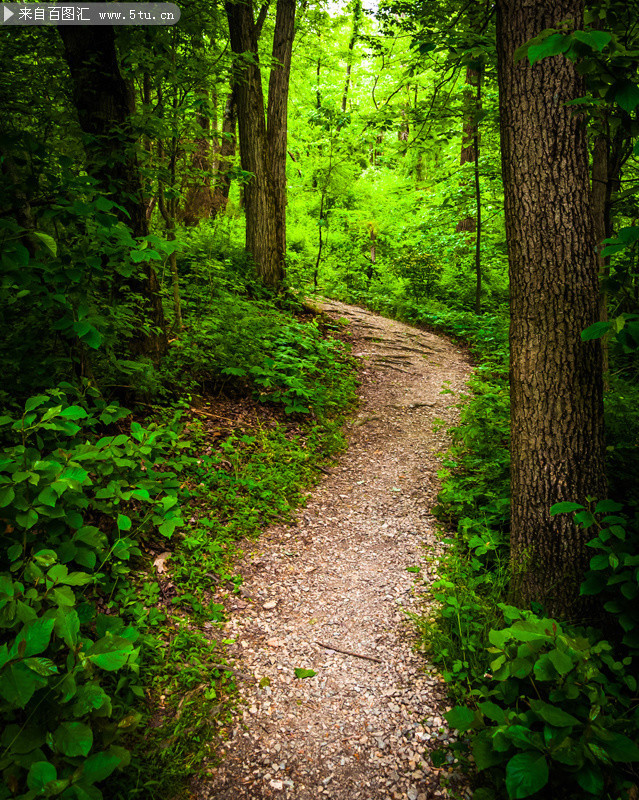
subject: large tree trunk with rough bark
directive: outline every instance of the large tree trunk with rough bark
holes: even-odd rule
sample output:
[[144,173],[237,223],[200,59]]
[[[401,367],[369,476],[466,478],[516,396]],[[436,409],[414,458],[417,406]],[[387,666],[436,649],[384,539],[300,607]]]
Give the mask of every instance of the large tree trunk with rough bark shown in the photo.
[[580,332],[599,318],[598,265],[591,208],[585,124],[565,102],[584,95],[583,84],[572,63],[560,56],[545,59],[531,68],[525,59],[514,63],[515,50],[543,30],[572,19],[576,28],[583,27],[583,0],[497,0],[497,28],[503,180],[510,265],[511,316],[510,341],[512,493],[511,569],[514,598],[525,607],[533,600],[542,603],[548,613],[568,617],[580,615],[579,584],[589,560],[585,544],[590,535],[576,527],[569,514],[550,516],[550,506],[563,500],[585,503],[588,496],[602,497],[605,493],[601,357],[599,341],[582,342]]
[[[109,26],[92,28],[91,37],[82,27],[62,26],[58,29],[63,42],[65,58],[71,75],[74,102],[81,128],[87,136],[86,148],[88,172],[98,180],[101,191],[114,196],[115,201],[126,210],[121,219],[131,228],[134,237],[148,235],[148,223],[139,167],[134,148],[134,137],[131,127],[131,116],[134,106],[134,98],[120,72],[113,28]],[[128,279],[129,287],[140,295],[145,314],[155,329],[152,333],[142,335],[134,340],[134,348],[159,359],[167,346],[163,309],[159,283],[153,267],[149,264],[146,268],[146,280]]]

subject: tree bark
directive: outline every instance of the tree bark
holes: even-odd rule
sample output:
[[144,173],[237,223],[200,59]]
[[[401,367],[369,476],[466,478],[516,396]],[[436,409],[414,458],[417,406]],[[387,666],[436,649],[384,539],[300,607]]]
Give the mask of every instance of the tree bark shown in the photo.
[[[183,223],[187,226],[196,226],[201,219],[210,217],[213,205],[213,195],[211,187],[211,175],[212,169],[211,156],[218,153],[220,145],[216,140],[211,147],[211,122],[213,122],[213,133],[217,134],[215,114],[216,95],[212,95],[211,104],[213,112],[213,121],[208,111],[197,111],[196,120],[199,130],[194,142],[194,149],[191,157],[190,172],[187,176],[182,192],[184,198],[181,216]],[[209,105],[209,91],[204,86],[197,92],[203,106]]]
[[346,113],[349,89],[351,84],[351,77],[354,49],[358,37],[362,14],[362,4],[361,0],[353,0],[353,6],[352,29],[351,36],[349,40],[348,51],[346,63],[346,69],[345,82],[342,97],[341,107],[342,115]]
[[286,134],[288,86],[295,14],[295,0],[278,0],[273,45],[273,56],[276,62],[271,71],[268,105],[269,117],[268,130],[266,124],[258,49],[258,37],[263,15],[255,24],[252,0],[245,3],[225,2],[229,27],[231,46],[236,58],[235,74],[240,151],[242,168],[253,175],[244,188],[246,220],[246,249],[252,255],[259,277],[264,284],[275,289],[279,288],[284,278],[286,183]]
[[525,59],[514,64],[514,51],[543,30],[571,19],[577,29],[583,26],[583,0],[497,0],[497,35],[503,179],[510,268],[511,313],[510,344],[512,496],[511,573],[514,599],[525,607],[533,600],[543,604],[547,613],[569,617],[580,614],[579,585],[589,558],[585,546],[589,534],[577,528],[569,514],[550,516],[550,506],[563,500],[585,503],[588,496],[601,497],[605,495],[601,350],[599,341],[582,342],[580,332],[599,318],[598,265],[591,208],[585,124],[565,102],[584,94],[583,84],[572,63],[561,56],[546,58],[531,68]]
[[[59,30],[72,81],[74,103],[77,111],[80,126],[86,135],[87,170],[98,180],[100,189],[106,194],[114,194],[116,202],[125,209],[122,219],[131,229],[134,236],[146,236],[149,231],[139,166],[134,147],[135,142],[131,126],[131,114],[134,109],[134,98],[120,72],[116,50],[114,29],[110,26],[93,27],[90,39],[82,27],[60,26]],[[164,316],[159,283],[153,266],[146,264],[146,281],[129,280],[130,288],[142,296],[145,311],[155,330],[134,340],[134,348],[152,355],[158,360],[167,347]]]
[[286,253],[286,205],[287,117],[292,48],[295,26],[296,0],[278,0],[272,49],[273,65],[270,72],[267,115],[267,133],[270,163],[272,167],[275,191],[276,221],[276,240],[278,261],[283,265]]
[[[474,94],[470,87],[478,87],[480,80],[479,71],[467,66],[466,75],[466,83],[467,87],[464,91],[464,119],[462,143],[460,161],[461,166],[468,163],[477,163],[478,157],[478,146],[479,138],[478,133],[477,118],[480,108],[477,90]],[[476,232],[476,220],[473,216],[469,215],[459,221],[456,227],[456,232]]]
[[236,91],[233,82],[226,100],[222,124],[222,132],[216,174],[213,189],[211,216],[212,220],[220,213],[224,212],[228,201],[231,182],[231,169],[236,150],[236,130],[237,126]]
[[[603,241],[607,236],[607,231],[609,227],[610,213],[608,188],[609,182],[609,166],[610,150],[608,136],[604,133],[599,133],[596,137],[593,145],[592,166],[592,208],[598,257],[599,273],[601,281],[607,276],[609,259],[604,258],[601,252],[603,245]],[[609,338],[607,334],[602,340],[602,367],[604,379],[604,389],[609,390],[608,372],[609,368]],[[607,293],[603,284],[600,289],[600,321],[608,321]]]

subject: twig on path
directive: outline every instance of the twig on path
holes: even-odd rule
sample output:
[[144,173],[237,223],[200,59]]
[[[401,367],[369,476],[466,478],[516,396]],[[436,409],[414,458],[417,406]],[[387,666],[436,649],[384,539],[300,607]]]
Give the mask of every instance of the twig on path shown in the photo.
[[206,664],[207,667],[213,670],[217,670],[229,672],[236,676],[240,678],[247,679],[251,677],[250,675],[243,671],[238,670],[223,664]]
[[323,648],[331,650],[358,658],[367,660],[372,661],[378,663],[382,663],[381,659],[371,656],[360,654],[344,649],[339,648],[334,645],[325,644],[321,642],[317,641],[315,643],[319,646]]

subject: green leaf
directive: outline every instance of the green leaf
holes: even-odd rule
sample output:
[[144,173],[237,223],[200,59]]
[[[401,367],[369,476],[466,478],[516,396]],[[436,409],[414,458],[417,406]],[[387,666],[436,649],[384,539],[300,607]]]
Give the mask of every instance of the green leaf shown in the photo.
[[600,767],[588,764],[584,764],[584,766],[575,773],[576,780],[582,789],[598,798],[603,797],[603,777]]
[[25,513],[20,513],[16,514],[16,522],[22,527],[26,530],[28,530],[34,526],[37,522],[39,518],[38,513],[34,509],[30,509]]
[[506,786],[510,800],[520,800],[538,792],[547,784],[549,775],[548,767],[545,757],[537,752],[527,751],[513,756],[509,761],[506,767]]
[[556,649],[554,649],[548,653],[548,657],[552,664],[560,675],[565,675],[573,668],[574,663],[568,654]]
[[303,679],[313,677],[317,674],[314,670],[310,669],[299,668],[295,668],[294,671],[295,677],[299,679]]
[[587,45],[593,49],[600,52],[611,41],[612,37],[610,33],[602,31],[593,30],[588,32],[582,31],[576,31],[572,34],[573,38]]
[[531,45],[528,49],[528,57],[531,65],[533,65],[539,60],[546,57],[556,55],[565,52],[569,49],[571,43],[569,38],[559,33],[555,33],[547,38],[539,44],[535,45]]
[[47,486],[39,493],[37,498],[38,502],[46,506],[51,507],[55,507],[58,499],[57,493],[53,490],[51,486]]
[[82,766],[82,779],[92,784],[103,780],[109,776],[115,769],[128,763],[128,752],[122,748],[111,746],[109,750],[98,753],[89,757]]
[[114,671],[123,667],[126,663],[133,649],[133,644],[125,638],[108,633],[92,645],[86,653],[87,658],[89,659],[99,667],[107,671]]
[[57,773],[55,767],[47,761],[38,761],[31,765],[27,777],[27,785],[29,789],[40,792],[52,781],[57,780]]
[[58,606],[67,607],[71,607],[75,605],[76,599],[73,590],[68,586],[62,585],[64,586],[59,586],[53,589],[52,596]]
[[85,409],[81,407],[76,405],[72,405],[62,409],[59,414],[61,417],[73,420],[86,418],[89,416]]
[[13,753],[22,754],[26,754],[38,749],[45,743],[45,733],[40,726],[35,725],[8,725],[5,728],[1,738],[2,745],[7,748]]
[[33,235],[37,236],[54,258],[58,255],[58,246],[54,238],[47,233],[42,233],[42,231],[32,231]]
[[50,659],[39,657],[32,657],[24,660],[22,663],[40,676],[47,677],[58,673],[58,668]]
[[456,706],[450,711],[445,713],[444,716],[451,727],[455,728],[460,731],[465,731],[471,729],[475,722],[475,712],[466,706]]
[[477,770],[481,771],[500,763],[504,760],[504,756],[493,748],[492,743],[492,733],[488,730],[483,730],[472,741],[471,747]]
[[122,514],[117,514],[117,525],[120,530],[130,530],[132,526],[132,522],[130,518],[126,515]]
[[87,725],[83,723],[75,721],[62,722],[53,734],[53,741],[54,745],[58,751],[69,757],[84,756],[86,757],[89,753],[93,744],[93,734],[91,728]]
[[30,669],[22,661],[6,666],[0,673],[0,694],[8,703],[17,708],[24,708],[31,698],[36,690],[46,685],[47,680]]
[[616,103],[630,115],[639,104],[639,86],[629,80],[626,79],[621,81],[617,87],[614,87],[614,98]]
[[568,513],[581,510],[585,506],[572,502],[561,502],[555,504],[551,506],[550,511],[550,515],[554,516],[561,513]]
[[46,650],[50,640],[54,625],[54,619],[49,619],[39,618],[25,625],[20,632],[11,648],[12,657],[15,658],[19,652],[20,657],[25,658],[40,654]]
[[86,684],[78,689],[73,708],[73,712],[76,717],[80,717],[93,712],[97,712],[103,710],[105,715],[110,715],[112,711],[111,700],[104,690],[97,684]]
[[609,558],[607,554],[598,554],[590,559],[590,569],[594,571],[602,570],[608,568],[609,564]]
[[623,505],[615,501],[607,499],[609,500],[603,500],[598,502],[595,509],[596,513],[603,513],[608,514],[615,513],[623,509]]
[[12,486],[5,486],[0,488],[0,508],[6,507],[12,503],[15,498],[15,492]]
[[55,632],[58,637],[62,638],[69,648],[74,649],[78,642],[78,637],[80,629],[80,622],[79,617],[75,609],[69,609],[61,606],[56,612],[54,620],[55,624]]
[[541,700],[530,699],[530,706],[533,711],[546,722],[556,727],[571,727],[580,724],[578,719],[556,706],[551,705]]
[[581,339],[585,341],[597,339],[605,335],[612,327],[613,323],[611,322],[605,322],[599,321],[589,326],[581,332]]
[[36,395],[38,396],[33,396],[27,399],[25,403],[25,411],[28,412],[33,410],[49,400],[51,398],[47,395]]
[[485,716],[499,724],[504,724],[506,720],[506,713],[503,708],[492,702],[487,701],[479,704],[479,709]]
[[635,762],[639,761],[639,747],[631,739],[624,735],[620,734],[613,734],[611,739],[605,741],[604,748],[608,756],[614,761],[626,763]]

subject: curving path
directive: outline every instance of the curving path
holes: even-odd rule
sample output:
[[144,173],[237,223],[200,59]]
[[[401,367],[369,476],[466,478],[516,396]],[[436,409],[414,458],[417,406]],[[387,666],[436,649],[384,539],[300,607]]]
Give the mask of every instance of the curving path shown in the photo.
[[[440,678],[414,647],[415,635],[405,613],[428,604],[428,582],[436,578],[437,556],[441,551],[429,512],[437,494],[439,458],[449,445],[445,430],[457,417],[456,403],[471,370],[466,355],[454,344],[439,336],[337,302],[322,301],[326,313],[349,320],[354,353],[362,362],[361,406],[349,429],[349,448],[314,491],[294,526],[273,526],[256,542],[245,542],[243,597],[229,599],[229,619],[223,634],[236,642],[231,649],[238,669],[252,677],[239,683],[243,699],[220,766],[209,769],[209,780],[192,785],[193,796],[203,800],[260,800],[271,797],[286,800],[427,800],[468,794],[451,764],[435,769],[427,756],[450,737],[441,714],[448,709]],[[296,679],[294,668],[314,669],[315,677]],[[406,569],[421,563],[420,577]]]

